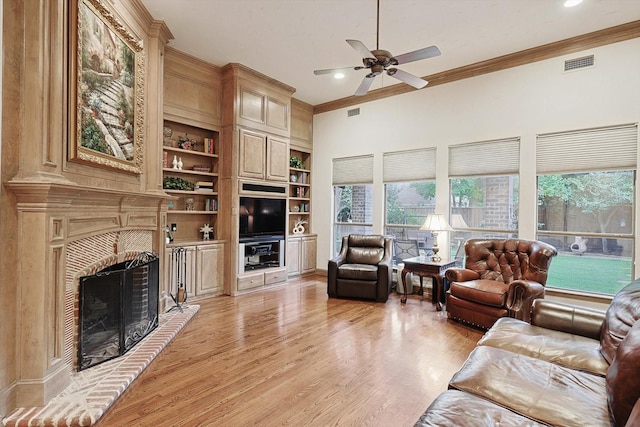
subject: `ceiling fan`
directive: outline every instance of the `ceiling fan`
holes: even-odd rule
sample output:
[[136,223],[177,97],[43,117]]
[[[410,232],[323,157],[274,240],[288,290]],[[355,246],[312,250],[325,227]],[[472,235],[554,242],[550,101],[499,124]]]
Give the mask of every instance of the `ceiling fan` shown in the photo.
[[426,86],[428,82],[414,75],[394,67],[398,65],[438,56],[442,53],[436,46],[432,46],[403,54],[395,57],[388,51],[379,49],[379,36],[380,0],[377,0],[377,20],[376,43],[376,50],[369,50],[362,41],[350,39],[346,40],[352,48],[362,55],[363,66],[348,67],[333,69],[314,70],[315,75],[331,74],[339,71],[368,69],[370,71],[363,79],[355,94],[357,96],[361,96],[367,93],[373,82],[375,77],[386,71],[388,75],[412,86],[418,90]]

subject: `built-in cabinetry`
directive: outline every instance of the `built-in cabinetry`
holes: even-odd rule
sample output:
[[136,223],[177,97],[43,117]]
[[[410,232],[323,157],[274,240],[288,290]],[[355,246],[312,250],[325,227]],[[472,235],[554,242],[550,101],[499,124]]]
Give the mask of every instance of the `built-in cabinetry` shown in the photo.
[[162,162],[163,190],[174,198],[168,205],[166,217],[167,236],[171,241],[167,244],[164,271],[172,293],[176,292],[175,277],[171,277],[171,248],[183,246],[186,250],[185,284],[188,297],[194,299],[224,293],[225,241],[220,237],[219,207],[226,202],[220,196],[220,166],[223,159],[220,147],[222,136],[222,96],[220,68],[168,47],[164,55]]
[[[164,73],[164,125],[166,133],[162,151],[165,161],[162,169],[165,191],[174,197],[167,212],[167,225],[178,227],[170,233],[174,240],[169,244],[189,247],[194,253],[191,263],[194,277],[191,294],[197,296],[221,292],[218,282],[224,284],[224,294],[235,295],[284,282],[288,274],[300,274],[315,271],[315,236],[311,235],[312,106],[291,98],[295,89],[239,64],[230,64],[220,68],[167,48]],[[267,251],[264,236],[241,235],[240,230],[253,214],[240,204],[241,198],[280,199],[284,226],[265,237],[277,240],[279,249]],[[222,245],[223,256],[215,260],[225,267],[204,273],[207,256],[200,249],[210,245]],[[207,223],[213,231],[205,241],[201,230]],[[214,276],[214,283],[198,280],[205,276]],[[301,163],[290,165],[291,157],[299,158]],[[224,279],[218,272],[224,271]]]
[[287,241],[287,267],[288,275],[291,276],[314,273],[316,268],[316,258],[317,236],[314,234],[307,234],[305,235],[290,236]]
[[287,140],[280,137],[273,137],[263,133],[240,129],[239,134],[240,138],[239,143],[239,168],[238,175],[241,177],[272,181],[282,181],[286,182],[288,179],[288,165],[287,161],[289,148]]
[[202,240],[204,235],[200,230],[208,223],[211,228],[209,239],[217,238],[216,228],[219,202],[218,191],[218,171],[219,157],[216,151],[216,146],[219,140],[219,133],[212,130],[194,127],[171,121],[165,120],[164,125],[163,166],[163,187],[166,192],[176,197],[174,201],[170,202],[167,213],[170,235],[174,241],[185,241]]
[[238,260],[238,291],[255,290],[262,287],[271,285],[282,282],[286,280],[287,274],[285,263],[285,244],[284,240],[274,240],[264,239],[258,241],[242,242],[239,246],[239,252],[241,255]]
[[[221,241],[216,243],[187,245],[172,244],[168,245],[165,257],[165,282],[169,284],[172,295],[177,296],[177,269],[181,271],[181,281],[185,288],[187,295],[187,302],[193,298],[206,297],[223,293],[224,262],[224,245]],[[185,248],[184,258],[178,259],[172,256],[172,250],[175,246]],[[180,266],[176,265],[177,261],[184,264]]]
[[289,234],[298,233],[295,229],[298,224],[304,228],[304,232],[310,231],[311,195],[311,153],[300,149],[291,148],[290,153],[289,182]]
[[317,235],[311,234],[312,200],[311,189],[313,142],[313,106],[292,98],[292,114],[289,159],[290,157],[289,172],[289,231],[287,243],[287,267],[289,276],[313,273],[316,268],[316,253]]
[[[282,283],[287,277],[285,261],[288,214],[287,204],[290,172],[289,165],[289,141],[291,126],[291,97],[293,88],[239,64],[229,64],[223,68],[222,80],[223,106],[222,154],[226,160],[221,164],[222,198],[230,204],[221,205],[220,215],[226,225],[220,228],[223,238],[229,242],[229,248],[225,281],[225,292],[234,295]],[[265,236],[256,229],[256,234],[247,234],[245,221],[260,221],[255,212],[250,212],[239,203],[241,198],[261,198],[281,200],[283,206],[278,217],[271,220],[278,223],[282,219],[282,228],[260,227],[269,229],[270,235]],[[275,246],[264,239],[277,240],[277,252]],[[240,237],[241,227],[244,233]]]

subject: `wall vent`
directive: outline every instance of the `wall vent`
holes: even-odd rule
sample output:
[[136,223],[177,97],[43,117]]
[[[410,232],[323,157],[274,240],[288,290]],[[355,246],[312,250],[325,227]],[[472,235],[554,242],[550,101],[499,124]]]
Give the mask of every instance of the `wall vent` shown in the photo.
[[564,72],[591,67],[595,65],[595,55],[589,55],[582,57],[566,60],[564,62]]
[[349,117],[356,116],[360,114],[360,108],[355,108],[347,111],[347,116]]

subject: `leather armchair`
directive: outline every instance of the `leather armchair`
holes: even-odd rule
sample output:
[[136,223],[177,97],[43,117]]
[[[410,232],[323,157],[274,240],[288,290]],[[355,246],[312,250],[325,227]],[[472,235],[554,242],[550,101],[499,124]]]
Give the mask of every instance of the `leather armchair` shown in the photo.
[[393,239],[378,235],[353,235],[343,237],[341,250],[338,256],[328,261],[328,275],[327,290],[329,298],[350,298],[369,299],[381,302],[386,302],[391,291],[392,279],[392,253]]
[[445,274],[451,285],[446,297],[447,317],[488,329],[501,317],[510,317],[530,322],[532,302],[538,298],[544,298],[544,287],[546,283],[548,270],[551,260],[557,253],[555,248],[543,242],[519,239],[470,239],[465,244],[465,268],[456,268],[448,269]]

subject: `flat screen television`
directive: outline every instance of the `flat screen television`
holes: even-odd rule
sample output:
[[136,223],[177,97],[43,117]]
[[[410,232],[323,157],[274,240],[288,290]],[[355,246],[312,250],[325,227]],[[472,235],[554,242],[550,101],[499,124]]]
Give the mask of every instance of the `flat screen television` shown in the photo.
[[246,241],[249,238],[268,237],[275,236],[282,237],[285,235],[286,213],[286,199],[259,198],[255,197],[240,197],[239,226],[239,238]]

